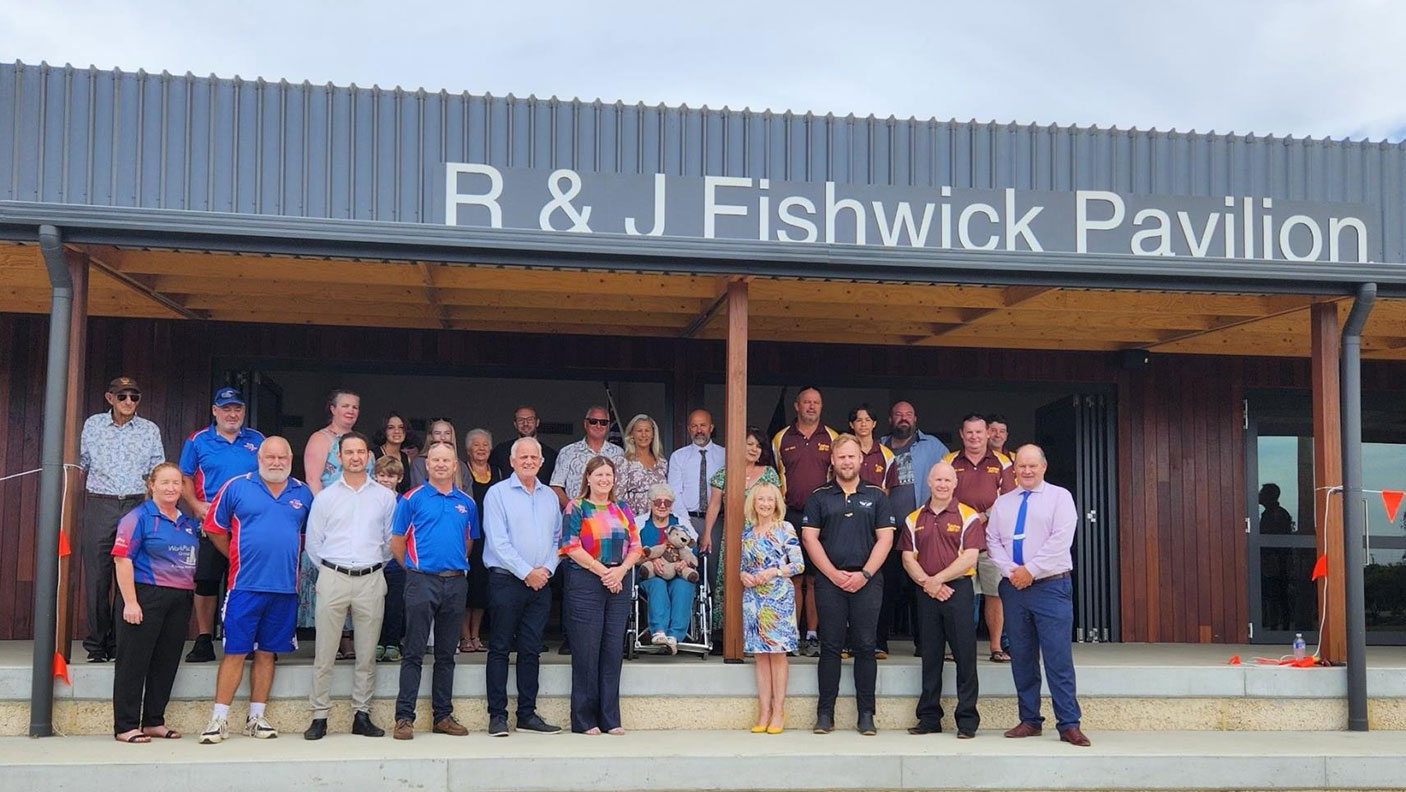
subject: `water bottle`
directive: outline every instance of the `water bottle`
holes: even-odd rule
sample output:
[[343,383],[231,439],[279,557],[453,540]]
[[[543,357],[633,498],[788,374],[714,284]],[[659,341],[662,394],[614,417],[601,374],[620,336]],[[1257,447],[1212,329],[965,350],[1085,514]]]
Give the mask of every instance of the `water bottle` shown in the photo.
[[1306,655],[1306,644],[1301,633],[1296,633],[1295,638],[1292,644],[1293,655],[1295,660],[1302,660]]

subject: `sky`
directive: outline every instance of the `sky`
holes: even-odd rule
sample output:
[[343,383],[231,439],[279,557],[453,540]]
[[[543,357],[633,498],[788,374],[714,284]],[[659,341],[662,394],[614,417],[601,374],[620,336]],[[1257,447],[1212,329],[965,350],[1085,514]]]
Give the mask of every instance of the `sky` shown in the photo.
[[231,2],[176,0],[65,0],[61,2],[0,1],[0,60],[267,79],[584,99],[845,114],[1049,124],[1068,124],[1401,141],[1406,135],[1406,48],[1406,3],[1393,0],[1045,0],[806,2],[712,0],[706,3],[555,2],[250,0]]

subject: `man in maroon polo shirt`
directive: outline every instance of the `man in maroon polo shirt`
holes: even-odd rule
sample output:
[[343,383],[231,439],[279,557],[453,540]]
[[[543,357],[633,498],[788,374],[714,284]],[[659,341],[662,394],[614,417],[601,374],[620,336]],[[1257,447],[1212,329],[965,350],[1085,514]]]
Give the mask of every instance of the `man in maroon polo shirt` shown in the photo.
[[[809,495],[831,478],[831,443],[838,433],[821,423],[822,397],[818,387],[808,386],[798,392],[794,405],[796,418],[792,425],[774,435],[772,442],[778,472],[782,479],[786,505],[786,520],[798,528],[802,523],[806,501]],[[807,558],[806,573],[793,581],[796,587],[796,611],[804,621],[805,635],[800,644],[799,653],[805,656],[819,656],[819,646],[817,632],[818,617],[814,597],[814,569]]]
[[[961,428],[962,450],[950,453],[942,459],[952,465],[957,475],[956,499],[986,515],[999,496],[1015,488],[1014,469],[1010,459],[1001,453],[990,449],[986,418],[973,412],[963,418]],[[1009,655],[1001,648],[1001,637],[1004,627],[1004,614],[998,588],[1001,577],[986,553],[982,551],[977,562],[977,573],[989,635],[991,662],[1009,662]]]

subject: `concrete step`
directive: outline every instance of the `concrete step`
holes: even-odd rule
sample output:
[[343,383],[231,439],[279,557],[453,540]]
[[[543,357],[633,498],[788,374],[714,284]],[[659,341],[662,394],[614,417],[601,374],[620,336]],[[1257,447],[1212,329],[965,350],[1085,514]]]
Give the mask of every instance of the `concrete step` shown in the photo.
[[1244,733],[1233,737],[1205,732],[1154,731],[1091,733],[1093,748],[1079,749],[1060,742],[1051,730],[1038,739],[1010,740],[985,734],[966,742],[947,734],[916,737],[891,729],[869,738],[845,730],[822,736],[794,730],[775,736],[732,731],[634,731],[622,737],[512,735],[509,739],[423,735],[409,742],[335,734],[315,744],[289,733],[273,741],[234,737],[219,746],[199,746],[193,738],[142,745],[121,745],[108,737],[0,738],[0,757],[6,789],[90,792],[97,777],[105,788],[161,792],[226,787],[274,792],[293,790],[415,789],[430,792],[531,792],[535,790],[862,790],[1173,790],[1398,789],[1406,775],[1399,734],[1328,732]]

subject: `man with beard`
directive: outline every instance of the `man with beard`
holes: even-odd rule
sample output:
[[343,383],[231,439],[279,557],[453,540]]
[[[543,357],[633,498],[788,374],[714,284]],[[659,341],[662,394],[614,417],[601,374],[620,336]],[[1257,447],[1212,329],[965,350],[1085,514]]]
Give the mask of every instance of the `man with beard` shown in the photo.
[[[823,402],[820,390],[814,386],[805,386],[798,392],[794,403],[795,421],[772,437],[773,452],[778,473],[782,479],[787,521],[794,526],[801,525],[808,496],[831,479],[831,463],[832,443],[839,433],[821,423]],[[795,609],[804,632],[797,652],[804,656],[819,656],[818,621],[815,577],[817,568],[806,558],[804,573],[793,580],[796,598]],[[808,548],[803,543],[803,553],[808,553]]]
[[[891,450],[894,456],[884,482],[896,515],[908,515],[929,499],[928,477],[932,467],[949,451],[941,440],[918,429],[915,409],[909,401],[898,401],[892,405],[890,412],[890,434],[881,438],[880,442]],[[884,645],[901,610],[906,610],[912,599],[912,585],[907,575],[901,575],[898,582],[889,581],[885,600],[881,609],[879,633]],[[915,655],[920,655],[917,620],[914,620]]]
[[496,472],[500,480],[513,476],[514,471],[511,465],[511,448],[518,438],[529,437],[536,439],[541,449],[542,462],[536,476],[543,482],[550,482],[558,455],[556,450],[542,442],[538,434],[540,420],[534,407],[523,405],[515,410],[513,423],[517,438],[505,440],[494,447],[489,456],[489,464]]
[[297,581],[302,535],[313,499],[312,491],[302,482],[290,476],[293,452],[285,439],[277,436],[266,439],[258,451],[258,471],[230,479],[212,501],[202,528],[218,550],[231,559],[229,585],[224,614],[224,655],[217,672],[215,701],[211,720],[200,736],[200,744],[217,744],[227,737],[227,715],[243,673],[245,656],[254,653],[250,689],[250,706],[243,734],[262,739],[277,737],[278,733],[263,716],[274,675],[274,653],[287,653],[296,650]]
[[[714,426],[710,413],[703,409],[695,409],[689,414],[687,428],[690,444],[673,451],[668,462],[668,482],[675,494],[674,512],[680,517],[681,522],[691,522],[697,534],[702,538],[710,492],[708,483],[714,474],[725,462],[725,449],[711,440]],[[711,543],[716,537],[709,537]]]
[[832,444],[831,466],[835,477],[812,492],[806,502],[802,526],[802,540],[817,571],[815,587],[820,645],[817,713],[814,732],[828,733],[834,729],[834,708],[839,686],[841,652],[846,643],[853,651],[858,731],[867,736],[877,734],[874,722],[877,667],[874,646],[883,585],[882,567],[892,548],[896,521],[884,489],[862,481],[859,476],[862,453],[858,439],[849,434],[836,436]]

